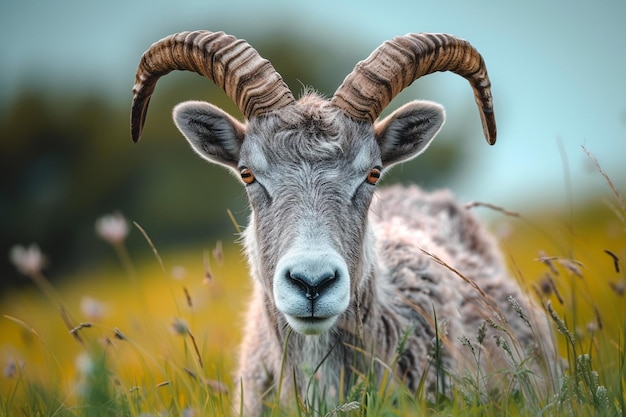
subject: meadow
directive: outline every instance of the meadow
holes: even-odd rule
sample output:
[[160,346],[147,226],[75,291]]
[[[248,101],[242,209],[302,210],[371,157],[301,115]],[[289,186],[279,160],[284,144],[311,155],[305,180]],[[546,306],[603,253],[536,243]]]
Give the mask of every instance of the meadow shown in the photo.
[[[16,267],[33,285],[3,294],[0,300],[0,416],[188,416],[237,415],[238,406],[229,399],[234,388],[231,373],[235,365],[243,311],[249,286],[245,260],[234,242],[210,242],[204,247],[161,253],[140,224],[127,221],[120,213],[98,219],[94,239],[103,239],[117,255],[119,263],[94,267],[51,285],[46,276],[45,255],[37,246],[15,246],[9,255]],[[509,367],[495,372],[507,382],[499,392],[484,391],[482,381],[494,375],[455,375],[452,370],[440,369],[442,375],[454,382],[451,396],[432,397],[422,392],[409,392],[390,375],[381,385],[365,374],[335,409],[329,410],[307,399],[295,398],[292,408],[268,401],[268,415],[331,416],[480,416],[553,416],[569,415],[626,416],[626,302],[626,201],[594,159],[599,175],[606,182],[606,199],[583,207],[526,214],[510,213],[496,207],[491,226],[499,238],[512,274],[545,308],[546,319],[552,324],[562,360],[563,376],[557,377],[547,393],[528,382],[526,365],[511,354]],[[137,259],[127,250],[126,239],[141,239],[153,255]],[[488,323],[473,337],[462,341],[467,348],[480,352],[481,337],[495,333]],[[501,348],[515,350],[513,337],[503,341]]]

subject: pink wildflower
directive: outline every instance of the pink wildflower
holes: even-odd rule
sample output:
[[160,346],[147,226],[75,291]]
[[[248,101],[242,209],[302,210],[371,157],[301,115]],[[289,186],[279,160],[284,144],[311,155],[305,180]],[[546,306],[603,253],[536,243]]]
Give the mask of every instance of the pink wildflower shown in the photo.
[[114,213],[116,214],[107,215],[100,217],[95,224],[96,233],[104,240],[113,245],[116,245],[122,243],[129,233],[129,226],[124,216],[119,213]]
[[36,244],[31,244],[28,248],[21,245],[12,246],[9,255],[10,260],[21,273],[28,276],[32,276],[40,273],[44,266],[46,261],[44,256]]

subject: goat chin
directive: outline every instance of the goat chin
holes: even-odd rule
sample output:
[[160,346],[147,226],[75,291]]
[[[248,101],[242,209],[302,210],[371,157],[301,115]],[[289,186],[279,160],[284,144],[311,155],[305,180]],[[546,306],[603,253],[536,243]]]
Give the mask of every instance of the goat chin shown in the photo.
[[285,315],[286,319],[288,323],[293,329],[297,333],[308,336],[314,336],[322,334],[328,331],[337,321],[337,316],[329,317],[296,317]]

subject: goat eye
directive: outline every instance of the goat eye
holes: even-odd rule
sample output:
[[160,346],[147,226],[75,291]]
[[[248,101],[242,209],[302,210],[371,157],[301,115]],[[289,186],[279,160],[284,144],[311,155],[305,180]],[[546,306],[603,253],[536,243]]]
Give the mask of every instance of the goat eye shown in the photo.
[[244,183],[249,184],[254,183],[255,179],[254,175],[250,169],[243,166],[240,170],[240,174],[241,178]]
[[370,184],[375,185],[379,180],[381,175],[381,171],[379,167],[374,167],[368,174],[366,181]]

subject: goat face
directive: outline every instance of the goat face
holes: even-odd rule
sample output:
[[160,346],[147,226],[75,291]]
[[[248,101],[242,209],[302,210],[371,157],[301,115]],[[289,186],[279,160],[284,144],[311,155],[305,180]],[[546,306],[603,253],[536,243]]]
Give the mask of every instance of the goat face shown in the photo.
[[210,161],[227,166],[241,178],[245,185],[252,211],[251,221],[245,233],[246,245],[253,275],[258,278],[270,303],[281,313],[278,320],[284,320],[298,333],[309,335],[326,332],[350,306],[356,291],[372,268],[371,249],[367,242],[367,214],[376,184],[382,172],[393,164],[416,156],[428,145],[443,123],[443,109],[434,103],[414,102],[403,107],[387,118],[374,124],[355,121],[327,101],[310,94],[291,105],[276,112],[250,120],[247,127],[208,103],[189,102],[178,105],[173,114],[178,127],[199,154]]
[[220,86],[237,105],[249,122],[245,125],[208,103],[188,102],[178,106],[175,111],[176,123],[198,153],[207,159],[232,169],[246,185],[252,211],[251,223],[246,230],[245,242],[253,274],[264,290],[269,305],[280,313],[271,315],[287,322],[300,334],[318,334],[328,330],[349,307],[354,293],[375,264],[368,255],[373,250],[368,242],[367,213],[376,183],[382,171],[423,151],[437,132],[444,120],[442,107],[431,103],[415,102],[407,104],[385,119],[377,122],[382,111],[399,92],[421,76],[438,71],[452,71],[466,78],[472,86],[488,144],[496,143],[496,128],[489,80],[482,56],[466,41],[446,34],[408,34],[384,43],[350,73],[329,101],[310,94],[297,101],[272,65],[246,42],[220,32],[195,31],[175,34],[156,42],[143,55],[136,72],[131,115],[131,135],[138,142],[142,132],[151,95],[159,78],[173,70],[191,70],[206,77]]

